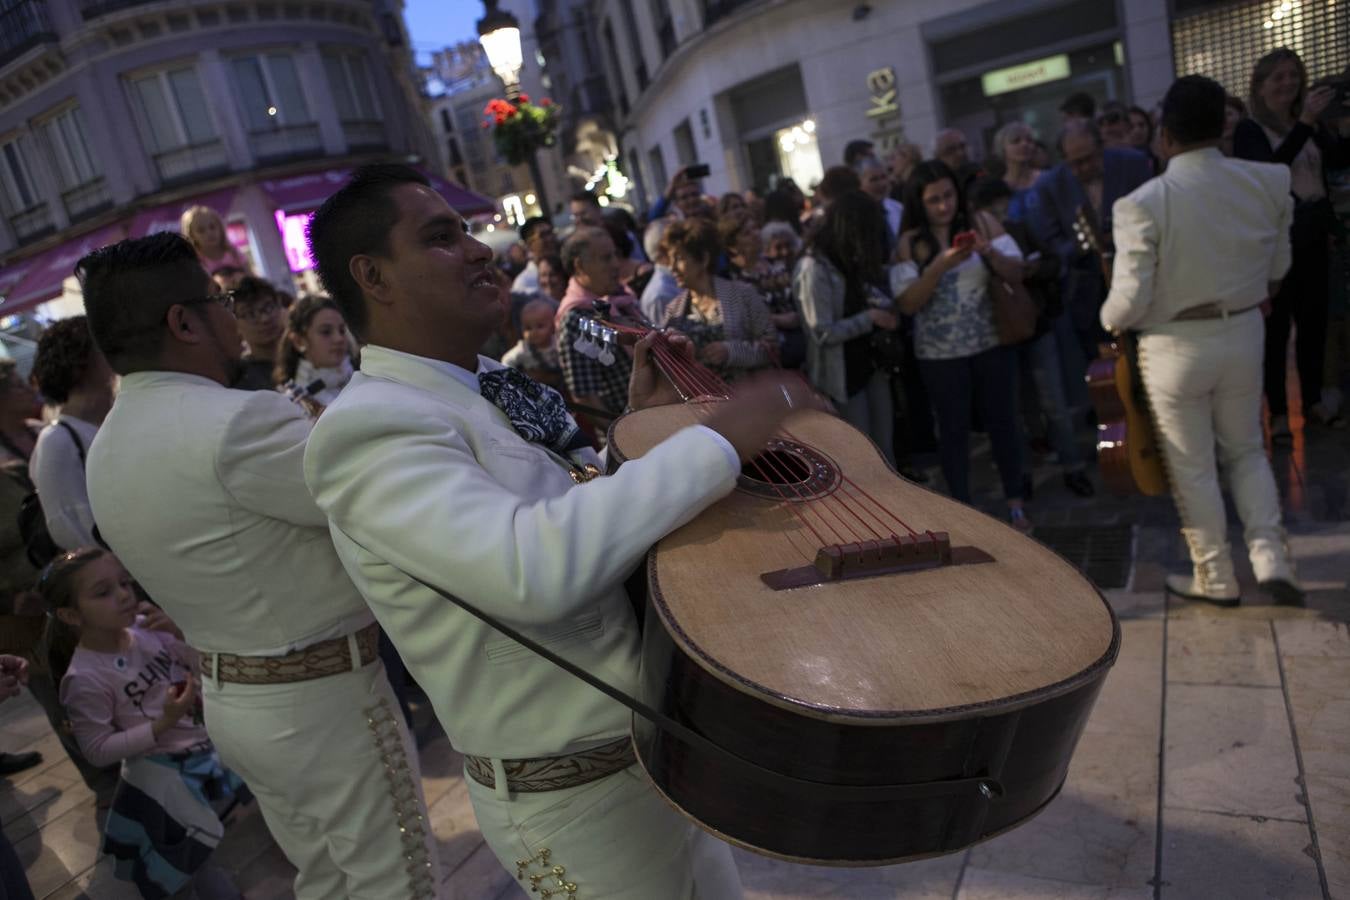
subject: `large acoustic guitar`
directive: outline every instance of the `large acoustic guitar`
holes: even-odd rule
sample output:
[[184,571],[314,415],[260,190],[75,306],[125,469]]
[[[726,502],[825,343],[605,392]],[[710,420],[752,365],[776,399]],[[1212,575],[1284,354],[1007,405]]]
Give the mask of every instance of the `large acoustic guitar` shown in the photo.
[[[1113,493],[1123,497],[1138,492],[1148,496],[1167,494],[1168,487],[1160,449],[1141,380],[1138,376],[1136,335],[1127,332],[1103,346],[1100,357],[1089,364],[1086,379],[1097,418],[1097,445],[1098,465],[1104,482]],[[1088,206],[1079,209],[1074,222],[1075,235],[1081,250],[1098,254],[1107,287],[1112,281],[1112,256]]]
[[[879,865],[953,852],[1025,821],[1054,799],[1120,642],[1119,625],[1108,603],[1085,576],[1051,550],[995,519],[901,478],[867,436],[833,415],[799,411],[759,458],[745,465],[735,491],[659,542],[648,555],[641,700],[666,717],[666,725],[634,717],[633,735],[639,759],[659,792],[688,818],[723,839],[768,856],[825,865]],[[657,339],[653,356],[688,402],[625,414],[609,428],[609,464],[637,459],[677,431],[699,422],[727,393],[725,384]]]

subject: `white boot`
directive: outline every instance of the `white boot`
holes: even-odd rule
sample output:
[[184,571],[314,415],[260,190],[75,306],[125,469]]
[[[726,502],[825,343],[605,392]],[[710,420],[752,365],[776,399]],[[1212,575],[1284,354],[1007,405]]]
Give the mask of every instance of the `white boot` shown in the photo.
[[1277,605],[1303,606],[1304,593],[1297,580],[1287,544],[1282,537],[1278,539],[1262,538],[1252,540],[1249,544],[1249,556],[1258,585],[1262,592],[1274,599]]
[[1165,579],[1166,589],[1169,593],[1188,599],[1200,600],[1223,606],[1237,606],[1240,601],[1240,594],[1234,569],[1226,541],[1222,535],[1210,534],[1203,529],[1183,528],[1182,533],[1188,545],[1193,563],[1193,576],[1171,575]]

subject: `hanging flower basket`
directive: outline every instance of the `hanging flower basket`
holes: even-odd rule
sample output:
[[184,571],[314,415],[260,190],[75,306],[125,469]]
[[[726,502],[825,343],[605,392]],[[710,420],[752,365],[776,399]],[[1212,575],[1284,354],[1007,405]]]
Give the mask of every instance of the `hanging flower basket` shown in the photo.
[[545,96],[537,104],[530,102],[529,96],[522,93],[516,102],[500,99],[492,99],[484,109],[484,128],[492,128],[494,142],[498,152],[509,165],[516,165],[526,162],[537,149],[554,145],[560,108]]

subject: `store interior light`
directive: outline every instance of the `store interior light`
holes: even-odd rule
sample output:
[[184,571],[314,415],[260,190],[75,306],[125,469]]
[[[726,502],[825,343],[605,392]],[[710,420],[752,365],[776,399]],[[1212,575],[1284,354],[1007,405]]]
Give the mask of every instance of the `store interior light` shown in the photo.
[[815,133],[816,125],[813,119],[807,119],[802,123],[802,127],[805,132],[809,134]]
[[530,193],[525,196],[524,200],[527,205],[532,205],[536,203],[537,199],[535,194]]
[[502,219],[502,215],[500,214],[495,214],[494,217],[494,222],[500,222]]
[[269,106],[267,110],[268,116],[273,117],[277,116],[278,111],[275,106]]
[[487,232],[495,232],[495,224],[489,224],[485,227]]

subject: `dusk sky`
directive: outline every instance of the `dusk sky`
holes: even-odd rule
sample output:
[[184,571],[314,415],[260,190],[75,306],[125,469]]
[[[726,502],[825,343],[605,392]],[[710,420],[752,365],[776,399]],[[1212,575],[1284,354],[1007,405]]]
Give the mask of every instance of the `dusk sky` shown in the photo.
[[406,0],[405,17],[413,45],[420,62],[428,63],[430,52],[466,40],[477,39],[476,22],[484,13],[483,3],[475,0]]

